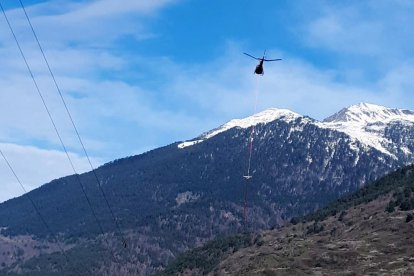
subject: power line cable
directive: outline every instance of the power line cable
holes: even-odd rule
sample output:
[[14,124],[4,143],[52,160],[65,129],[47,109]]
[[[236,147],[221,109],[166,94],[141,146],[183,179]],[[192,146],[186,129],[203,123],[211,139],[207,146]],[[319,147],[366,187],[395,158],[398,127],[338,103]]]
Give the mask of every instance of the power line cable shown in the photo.
[[104,232],[102,226],[97,217],[96,213],[86,192],[85,188],[80,179],[79,175],[76,170],[74,166],[73,162],[69,155],[68,151],[63,141],[55,123],[47,105],[38,85],[37,82],[29,65],[18,40],[2,5],[0,1],[0,7],[5,18],[9,28],[17,45],[20,53],[24,61],[31,78],[36,88],[36,90],[41,100],[51,122],[58,138],[69,162],[73,171],[74,171],[77,180],[81,187],[83,195],[84,195],[88,205],[101,232],[104,236]]
[[37,35],[29,17],[24,6],[22,1],[20,0],[19,1],[24,12],[25,16],[37,43],[49,72],[52,78],[57,91],[60,97],[76,134],[80,144],[87,159],[92,172],[97,183],[103,198],[109,210],[118,232],[118,234],[121,238],[125,248],[127,245],[126,240],[121,230],[117,219],[110,205],[107,197],[102,187],[101,182],[98,177],[95,169],[91,161],[88,153],[78,130],[65,100],[51,68],[42,46],[41,45]]
[[[67,263],[69,262],[69,259],[63,248],[56,237],[55,233],[52,230],[40,212],[39,209],[30,195],[25,188],[20,179],[17,175],[15,171],[6,157],[1,149],[0,148],[0,153],[18,183],[22,189],[24,193],[24,194],[30,202],[41,221],[47,230],[55,240],[61,253],[65,258]],[[63,271],[63,267],[61,266],[62,271]]]
[[12,34],[17,46],[26,66],[32,80],[36,88],[38,94],[42,101],[44,107],[52,124],[56,134],[58,137],[61,145],[64,151],[79,184],[96,223],[97,223],[100,232],[101,232],[103,240],[107,243],[109,252],[111,256],[115,263],[119,263],[108,241],[105,236],[105,233],[96,213],[86,192],[86,190],[81,180],[79,175],[76,170],[72,160],[69,155],[68,151],[63,141],[55,123],[47,105],[38,85],[33,73],[29,65],[15,33],[12,27],[5,11],[2,5],[0,0],[0,7],[9,28]]

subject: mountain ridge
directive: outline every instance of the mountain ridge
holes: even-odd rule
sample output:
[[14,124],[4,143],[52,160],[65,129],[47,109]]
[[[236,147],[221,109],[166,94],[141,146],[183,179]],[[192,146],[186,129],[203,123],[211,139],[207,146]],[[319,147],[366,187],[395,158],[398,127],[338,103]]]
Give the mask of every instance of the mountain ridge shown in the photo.
[[362,122],[366,124],[371,123],[381,122],[388,119],[403,119],[414,122],[414,112],[406,109],[390,108],[379,105],[361,102],[362,103],[355,104],[342,109],[336,113],[324,119],[323,122],[346,122],[353,121]]
[[[324,206],[334,199],[357,189],[390,171],[413,162],[414,157],[411,153],[414,146],[414,126],[394,122],[384,127],[384,137],[390,141],[390,149],[397,159],[373,147],[368,147],[345,133],[318,126],[313,119],[301,116],[281,117],[277,120],[255,125],[254,142],[252,153],[252,178],[248,187],[248,219],[245,227],[243,214],[244,204],[243,197],[244,181],[242,177],[247,165],[247,151],[251,130],[247,128],[230,128],[191,146],[179,148],[179,142],[138,155],[113,161],[100,167],[95,171],[121,228],[128,240],[128,258],[120,258],[121,264],[114,263],[111,259],[92,259],[94,254],[90,254],[80,261],[78,269],[94,274],[93,269],[108,274],[116,274],[115,268],[120,265],[127,270],[126,275],[136,275],[139,269],[141,275],[147,275],[164,266],[179,253],[212,239],[216,236],[237,233],[246,227],[251,230],[266,229],[284,224],[294,217],[306,214]],[[102,248],[123,256],[127,254],[117,236],[113,222],[104,203],[92,171],[79,176],[101,223],[105,234],[101,234],[91,214],[74,175],[55,180],[31,192],[31,196],[59,239],[73,256],[84,256],[85,252],[99,252]],[[0,262],[7,259],[5,271],[20,270],[31,257],[30,267],[38,267],[43,272],[53,270],[47,260],[59,255],[47,241],[51,239],[24,196],[0,204],[0,250],[3,238],[21,240],[28,236],[41,243],[27,242],[29,249],[16,242],[8,251],[0,251]],[[402,152],[401,147],[407,147],[410,151]]]
[[[396,159],[397,155],[388,148],[389,140],[382,137],[384,133],[386,126],[395,122],[410,124],[414,125],[414,111],[404,109],[390,108],[378,105],[367,103],[359,103],[344,108],[332,115],[320,121],[314,119],[297,113],[287,109],[270,108],[248,117],[241,119],[233,119],[217,128],[206,132],[195,138],[178,144],[179,148],[191,146],[202,142],[224,131],[234,128],[246,128],[260,124],[266,124],[276,120],[283,120],[289,122],[298,118],[306,118],[312,123],[320,127],[335,130],[347,134],[352,138],[360,141],[368,147],[372,147]],[[404,146],[402,150],[408,154],[412,154],[412,150]]]

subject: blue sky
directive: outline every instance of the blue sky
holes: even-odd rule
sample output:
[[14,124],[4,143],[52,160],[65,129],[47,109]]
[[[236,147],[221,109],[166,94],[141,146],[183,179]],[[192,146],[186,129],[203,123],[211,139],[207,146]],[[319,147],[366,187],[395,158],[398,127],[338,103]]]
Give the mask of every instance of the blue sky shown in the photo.
[[[360,102],[367,102],[393,107],[414,109],[412,93],[414,85],[413,72],[414,2],[402,0],[392,1],[321,1],[151,0],[129,1],[104,0],[96,1],[33,1],[23,1],[95,166],[177,141],[190,139],[231,119],[249,116],[253,113],[254,90],[259,89],[258,111],[271,107],[287,108],[320,120],[346,106]],[[57,177],[73,173],[63,153],[2,15],[0,21],[0,53],[1,57],[0,78],[0,145],[29,190]],[[43,92],[65,142],[69,149],[79,172],[89,170],[82,151],[44,64],[23,14],[15,0],[1,0]],[[5,165],[0,162],[0,201],[22,194]],[[241,53],[246,52],[260,56],[266,48],[270,58],[284,58],[281,62],[266,64],[264,77],[252,75],[256,62]]]

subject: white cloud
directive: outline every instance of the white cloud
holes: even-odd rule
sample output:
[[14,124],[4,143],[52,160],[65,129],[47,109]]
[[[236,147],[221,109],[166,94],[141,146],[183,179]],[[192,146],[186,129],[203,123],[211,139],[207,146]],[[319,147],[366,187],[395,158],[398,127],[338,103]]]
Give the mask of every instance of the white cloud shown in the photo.
[[[29,191],[38,187],[43,184],[66,175],[73,174],[73,171],[65,154],[61,152],[53,150],[46,150],[30,146],[26,146],[4,143],[0,143],[0,148],[13,168],[26,190]],[[4,160],[0,156],[0,183],[1,189],[0,198],[0,202],[15,197],[22,195],[23,191]],[[70,152],[69,154],[78,173],[81,173],[90,170],[89,164],[86,159]],[[102,162],[93,158],[91,161],[94,166],[99,166]]]
[[88,21],[95,18],[104,18],[109,16],[113,16],[122,15],[130,13],[135,13],[147,15],[159,9],[167,4],[169,4],[174,1],[168,0],[134,1],[126,1],[121,3],[116,0],[102,0],[98,1],[86,2],[76,5],[72,5],[76,8],[67,13],[70,20],[78,21]]
[[310,45],[326,47],[333,51],[344,51],[350,53],[354,53],[368,55],[377,55],[382,52],[384,44],[382,34],[384,31],[382,22],[364,22],[356,19],[352,13],[347,13],[343,12],[340,14],[329,14],[314,21],[309,25],[308,33],[308,42]]
[[303,35],[308,45],[344,54],[354,54],[379,57],[382,61],[390,58],[401,57],[411,52],[411,45],[413,41],[414,29],[411,27],[414,22],[412,15],[414,11],[414,3],[411,1],[394,1],[373,0],[369,1],[353,1],[344,3],[340,2],[315,2],[314,13],[302,23]]
[[[126,34],[133,34],[136,38],[147,33],[139,28],[144,17],[153,16],[162,8],[175,2],[170,0],[144,1],[128,1],[121,4],[117,1],[105,0],[103,1],[57,1],[45,2],[26,7],[28,13],[47,54],[49,61],[71,109],[79,124],[88,127],[88,123],[83,124],[83,121],[91,121],[85,114],[92,113],[99,113],[99,115],[111,115],[114,102],[120,100],[116,95],[123,93],[125,101],[140,89],[139,87],[131,89],[122,86],[121,82],[110,77],[110,73],[116,72],[130,65],[127,57],[113,53],[112,50],[115,46],[113,40]],[[26,143],[33,140],[39,140],[57,147],[59,143],[29,75],[10,33],[7,28],[0,28],[0,38],[3,43],[0,47],[0,53],[2,57],[2,66],[0,70],[0,85],[2,89],[0,107],[1,126],[0,137],[4,141],[22,142]],[[38,83],[64,140],[70,147],[79,148],[70,123],[67,118],[46,67],[34,41],[21,8],[7,10],[7,14],[13,26]],[[75,107],[79,103],[98,104],[107,101],[106,106],[89,105],[86,109]],[[108,80],[103,82],[101,74],[109,74]],[[89,140],[92,145],[103,144],[98,141]],[[78,116],[79,112],[90,111]],[[94,96],[103,98],[94,100]],[[122,88],[128,89],[124,94]],[[82,45],[78,48],[74,43]],[[100,47],[92,47],[97,43]]]
[[[133,1],[99,0],[97,1],[50,1],[26,7],[27,12],[41,39],[47,37],[47,45],[61,46],[68,42],[75,43],[83,42],[82,48],[85,48],[85,44],[93,45],[96,47],[108,46],[109,42],[124,35],[132,35],[136,38],[145,38],[152,35],[145,30],[141,20],[146,17],[156,16],[157,12],[166,6],[179,1],[177,0],[153,0]],[[10,20],[16,28],[18,32],[24,32],[26,25],[24,14],[19,7],[7,11]],[[28,33],[21,39],[28,40],[29,34]]]

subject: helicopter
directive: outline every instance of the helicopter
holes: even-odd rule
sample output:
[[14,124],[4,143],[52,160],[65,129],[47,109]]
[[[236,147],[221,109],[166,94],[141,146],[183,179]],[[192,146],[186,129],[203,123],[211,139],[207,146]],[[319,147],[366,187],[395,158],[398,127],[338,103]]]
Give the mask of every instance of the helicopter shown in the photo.
[[260,75],[264,75],[264,71],[263,66],[264,61],[279,61],[283,59],[267,59],[265,58],[266,54],[266,49],[262,58],[258,58],[253,56],[249,54],[244,52],[243,54],[244,54],[250,57],[260,61],[258,65],[256,67],[254,73]]

